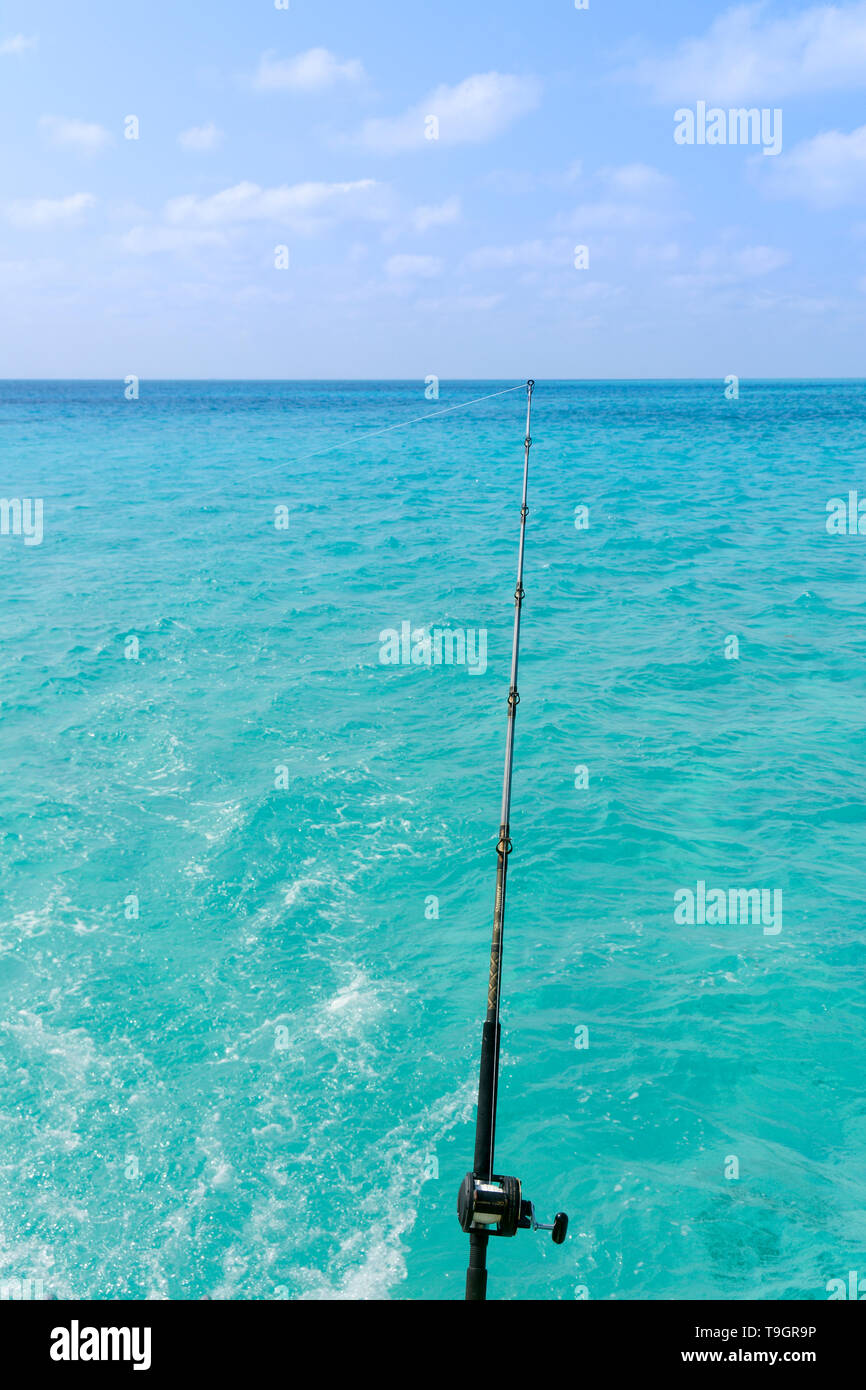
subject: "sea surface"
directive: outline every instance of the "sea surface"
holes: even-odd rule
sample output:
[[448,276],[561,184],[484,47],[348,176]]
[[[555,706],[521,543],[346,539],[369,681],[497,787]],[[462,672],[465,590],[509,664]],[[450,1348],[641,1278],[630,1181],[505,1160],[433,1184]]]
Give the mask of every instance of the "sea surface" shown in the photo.
[[[104,1299],[460,1299],[469,1244],[455,1221],[456,1189],[471,1163],[480,1030],[486,999],[523,456],[525,394],[510,382],[441,382],[439,400],[426,400],[424,382],[141,382],[138,400],[126,400],[123,382],[0,382],[0,495],[44,499],[43,543],[0,535],[0,1281],[41,1280],[46,1296]],[[540,1233],[490,1244],[490,1296],[499,1299],[826,1299],[828,1281],[866,1273],[866,1106],[864,1094],[866,739],[866,536],[827,534],[827,500],[866,486],[866,384],[855,382],[742,382],[735,401],[718,382],[538,382],[535,397],[507,919],[497,1169],[520,1176],[541,1217],[570,1212],[570,1239],[559,1249]],[[381,633],[403,625],[487,632],[487,667],[382,663]],[[675,893],[697,886],[781,891],[783,925],[676,922]]]

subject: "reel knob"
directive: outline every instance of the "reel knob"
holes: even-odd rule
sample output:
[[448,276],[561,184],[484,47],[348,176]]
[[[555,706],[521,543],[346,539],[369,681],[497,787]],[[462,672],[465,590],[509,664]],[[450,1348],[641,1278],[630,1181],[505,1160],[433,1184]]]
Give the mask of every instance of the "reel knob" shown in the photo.
[[534,1206],[531,1202],[523,1202],[523,1218],[520,1224],[525,1228],[551,1232],[553,1243],[560,1245],[564,1243],[567,1235],[569,1220],[568,1215],[564,1212],[557,1213],[553,1223],[549,1224],[538,1221]]

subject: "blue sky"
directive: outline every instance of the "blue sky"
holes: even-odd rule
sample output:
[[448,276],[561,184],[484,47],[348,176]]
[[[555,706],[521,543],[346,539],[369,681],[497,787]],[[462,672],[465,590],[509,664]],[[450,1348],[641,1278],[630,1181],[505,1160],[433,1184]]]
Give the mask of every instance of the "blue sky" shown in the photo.
[[[287,11],[268,0],[131,6],[97,0],[79,5],[11,0],[0,17],[0,284],[4,301],[0,375],[7,377],[448,377],[866,376],[866,3],[722,5],[699,0],[591,0],[583,11],[570,0],[434,0],[425,6],[400,0],[291,0]],[[699,104],[782,111],[782,153],[766,156],[759,145],[676,144],[674,112]],[[589,247],[589,267],[575,268],[577,245]],[[139,139],[124,138],[128,116],[138,117]],[[277,246],[288,247],[289,269],[277,268]],[[435,114],[439,139],[425,138]]]

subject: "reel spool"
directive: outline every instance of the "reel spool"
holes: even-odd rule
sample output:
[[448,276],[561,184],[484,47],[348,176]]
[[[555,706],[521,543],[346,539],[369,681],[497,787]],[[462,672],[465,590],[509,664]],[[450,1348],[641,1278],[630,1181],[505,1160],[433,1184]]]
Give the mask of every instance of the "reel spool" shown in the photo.
[[514,1177],[494,1175],[490,1181],[478,1179],[474,1173],[468,1173],[461,1184],[457,1205],[459,1225],[465,1233],[484,1231],[489,1235],[512,1237],[521,1229],[550,1231],[553,1242],[558,1245],[564,1243],[568,1228],[568,1215],[563,1212],[558,1212],[552,1224],[541,1223],[536,1218],[534,1204],[522,1198],[522,1183]]

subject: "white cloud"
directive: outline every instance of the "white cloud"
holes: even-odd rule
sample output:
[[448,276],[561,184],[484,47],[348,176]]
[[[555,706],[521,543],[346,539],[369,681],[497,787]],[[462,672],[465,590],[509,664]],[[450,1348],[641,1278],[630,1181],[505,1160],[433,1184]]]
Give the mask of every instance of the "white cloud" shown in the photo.
[[565,267],[571,268],[573,261],[573,248],[563,238],[548,242],[540,240],[528,241],[517,244],[480,248],[466,256],[465,267],[471,270],[498,270],[514,268]]
[[767,175],[761,182],[775,196],[799,197],[818,207],[825,208],[866,200],[866,124],[848,133],[833,131],[823,133],[798,145],[772,162],[762,161]]
[[298,231],[310,233],[331,222],[353,218],[381,219],[387,214],[388,190],[375,180],[366,179],[353,182],[333,183],[309,183],[264,188],[254,183],[244,182],[210,196],[186,195],[171,199],[165,206],[165,220],[172,225],[218,226],[263,221],[278,223]]
[[671,205],[670,196],[676,186],[673,180],[651,166],[639,163],[601,169],[596,177],[600,186],[598,198],[580,204],[571,213],[559,216],[556,220],[558,229],[571,231],[582,237],[591,232],[614,232],[636,229],[647,231],[662,229],[681,216]]
[[601,281],[586,280],[575,277],[573,281],[565,286],[550,286],[539,290],[540,297],[546,300],[577,302],[581,304],[598,301],[607,302],[620,299],[627,294],[626,288]]
[[846,306],[836,297],[821,298],[796,294],[788,292],[770,292],[761,290],[742,295],[743,301],[747,308],[753,308],[763,315],[780,310],[786,311],[795,316],[809,315],[816,316],[832,313],[837,314]]
[[746,277],[761,276],[772,272],[789,263],[791,259],[790,253],[778,248],[760,245],[741,248],[734,256],[734,268]]
[[289,59],[276,59],[272,50],[263,54],[252,84],[259,90],[317,91],[332,87],[341,81],[356,82],[362,81],[365,75],[362,63],[357,60],[340,61],[333,53],[323,48],[315,48]]
[[600,176],[611,191],[617,194],[629,197],[646,197],[667,191],[672,185],[672,180],[654,167],[639,163],[600,170]]
[[447,297],[424,297],[416,299],[414,307],[421,311],[440,314],[463,313],[487,313],[499,306],[506,297],[501,293],[485,295],[475,295],[467,293],[458,293]]
[[64,287],[68,285],[68,267],[61,261],[55,258],[37,260],[0,261],[0,285],[9,298],[14,298],[17,292],[57,285],[58,280]]
[[20,200],[7,205],[6,214],[8,220],[18,227],[35,228],[75,222],[79,220],[84,212],[95,204],[95,197],[88,193],[79,193],[60,199],[46,199]]
[[216,229],[193,227],[171,227],[147,224],[135,226],[123,235],[120,241],[122,248],[139,256],[156,253],[193,251],[203,246],[225,245],[226,234]]
[[431,278],[442,273],[442,263],[439,258],[425,255],[399,254],[393,256],[386,262],[385,269],[387,274],[393,279],[426,278]]
[[207,152],[216,148],[222,140],[223,132],[211,121],[206,125],[189,128],[178,135],[178,144],[184,149],[190,152]]
[[112,137],[106,129],[98,124],[85,122],[78,120],[45,115],[40,120],[39,125],[50,142],[59,148],[74,149],[83,154],[94,154],[111,142]]
[[565,170],[550,172],[496,170],[484,176],[482,183],[496,192],[508,195],[523,196],[532,193],[541,188],[559,190],[568,189],[581,179],[583,172],[582,160],[574,160]]
[[433,227],[453,224],[460,219],[461,211],[461,205],[459,197],[452,197],[437,205],[418,207],[412,215],[412,224],[416,231],[422,233]]
[[601,200],[596,202],[578,205],[563,221],[575,232],[581,234],[591,231],[618,231],[636,229],[647,230],[663,226],[670,220],[669,216],[639,203],[632,203],[614,200]]
[[757,279],[772,273],[791,262],[791,254],[780,248],[763,245],[736,247],[726,245],[707,248],[698,256],[695,271],[670,276],[668,282],[671,286],[689,289],[706,289],[736,286],[745,281]]
[[704,99],[712,102],[754,100],[772,104],[784,96],[862,85],[866,61],[866,0],[848,5],[821,5],[778,20],[765,17],[765,4],[738,5],[717,18],[704,37],[684,40],[668,57],[640,61],[628,75],[647,86],[659,102]]
[[679,259],[680,253],[680,246],[675,242],[670,241],[662,243],[641,245],[635,250],[635,265],[640,266],[669,264]]
[[19,55],[36,47],[38,41],[36,37],[28,37],[22,34],[18,34],[0,42],[0,56]]
[[371,118],[364,123],[356,138],[358,143],[369,150],[385,154],[395,153],[423,147],[428,142],[426,133],[428,117],[435,117],[438,123],[440,143],[449,145],[484,142],[500,134],[518,119],[538,106],[541,88],[537,79],[491,72],[471,76],[454,87],[440,86],[421,102],[395,118]]

